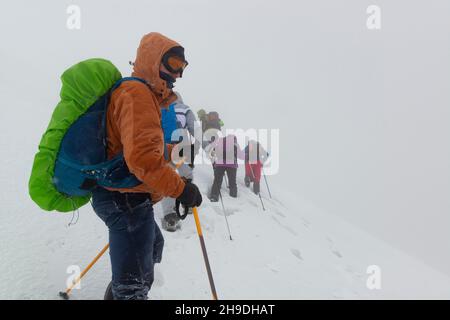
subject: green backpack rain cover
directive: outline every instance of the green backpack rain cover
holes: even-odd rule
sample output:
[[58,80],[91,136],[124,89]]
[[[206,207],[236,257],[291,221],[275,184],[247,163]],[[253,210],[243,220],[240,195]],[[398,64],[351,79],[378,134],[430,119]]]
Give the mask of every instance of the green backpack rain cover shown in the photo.
[[29,194],[33,201],[43,209],[49,211],[71,212],[89,202],[91,196],[69,196],[58,191],[55,186],[52,179],[54,174],[55,163],[63,137],[72,124],[82,115],[122,77],[118,69],[108,60],[96,58],[83,61],[67,69],[61,77],[62,85],[60,95],[61,99],[54,111],[47,129],[43,135],[39,145],[39,150],[35,156],[29,183]]

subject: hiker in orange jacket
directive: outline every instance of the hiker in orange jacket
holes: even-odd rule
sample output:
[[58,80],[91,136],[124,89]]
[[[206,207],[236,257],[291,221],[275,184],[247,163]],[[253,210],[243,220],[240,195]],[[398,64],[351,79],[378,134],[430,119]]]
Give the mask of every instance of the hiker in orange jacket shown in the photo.
[[[105,223],[109,229],[110,252],[112,271],[111,291],[105,295],[116,299],[146,299],[154,279],[154,264],[161,261],[164,239],[154,219],[153,204],[165,196],[176,198],[185,206],[190,207],[199,206],[202,201],[201,193],[195,184],[183,181],[165,158],[165,147],[161,125],[161,107],[165,108],[176,99],[172,89],[177,78],[181,77],[187,64],[184,55],[184,48],[174,41],[158,33],[149,33],[143,37],[138,48],[132,76],[145,80],[145,84],[137,81],[126,81],[112,93],[107,113],[107,141],[108,159],[123,151],[125,161],[129,169],[142,183],[136,187],[129,189],[106,189],[98,187],[93,191],[93,207],[95,212]],[[168,146],[169,155],[173,147]]]

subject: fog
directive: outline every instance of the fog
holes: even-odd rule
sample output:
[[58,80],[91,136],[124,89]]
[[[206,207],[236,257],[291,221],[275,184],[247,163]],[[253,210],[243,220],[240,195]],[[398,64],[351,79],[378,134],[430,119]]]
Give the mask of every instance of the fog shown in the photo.
[[[278,174],[269,177],[269,183],[283,185],[297,196],[366,230],[377,237],[450,275],[450,216],[450,149],[450,1],[414,1],[317,0],[303,1],[236,1],[179,0],[163,1],[98,1],[24,1],[7,2],[1,5],[0,29],[1,39],[0,54],[2,94],[16,96],[16,106],[2,106],[3,121],[17,121],[19,134],[36,141],[36,148],[48,120],[36,123],[36,128],[20,128],[20,119],[8,111],[22,108],[20,101],[21,94],[48,104],[47,108],[23,109],[23,118],[49,119],[58,99],[60,74],[69,66],[86,58],[103,57],[112,61],[126,76],[131,71],[128,61],[134,59],[139,40],[147,32],[158,31],[180,42],[184,47],[189,66],[175,86],[192,109],[217,110],[228,128],[263,128],[280,130],[280,169]],[[381,10],[381,30],[369,30],[366,25],[368,5],[377,4]],[[67,7],[73,4],[81,8],[81,29],[67,29]]]

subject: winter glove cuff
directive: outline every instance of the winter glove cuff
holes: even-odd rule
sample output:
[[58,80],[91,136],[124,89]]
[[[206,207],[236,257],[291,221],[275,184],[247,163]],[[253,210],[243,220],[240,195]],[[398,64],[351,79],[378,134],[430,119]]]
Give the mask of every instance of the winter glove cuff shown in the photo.
[[183,206],[188,207],[197,207],[201,205],[202,201],[202,196],[197,186],[194,184],[188,181],[186,181],[184,189],[180,196],[177,199]]

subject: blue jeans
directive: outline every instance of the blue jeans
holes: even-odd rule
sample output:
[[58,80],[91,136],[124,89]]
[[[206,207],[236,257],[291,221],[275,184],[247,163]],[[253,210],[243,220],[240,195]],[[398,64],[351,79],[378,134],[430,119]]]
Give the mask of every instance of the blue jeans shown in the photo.
[[105,223],[109,230],[110,255],[112,270],[112,292],[115,300],[127,300],[132,299],[145,300],[154,280],[154,263],[161,262],[164,240],[160,230],[154,219],[154,212],[150,195],[145,193],[126,193],[114,192],[98,187],[93,191],[92,205],[95,212]]

